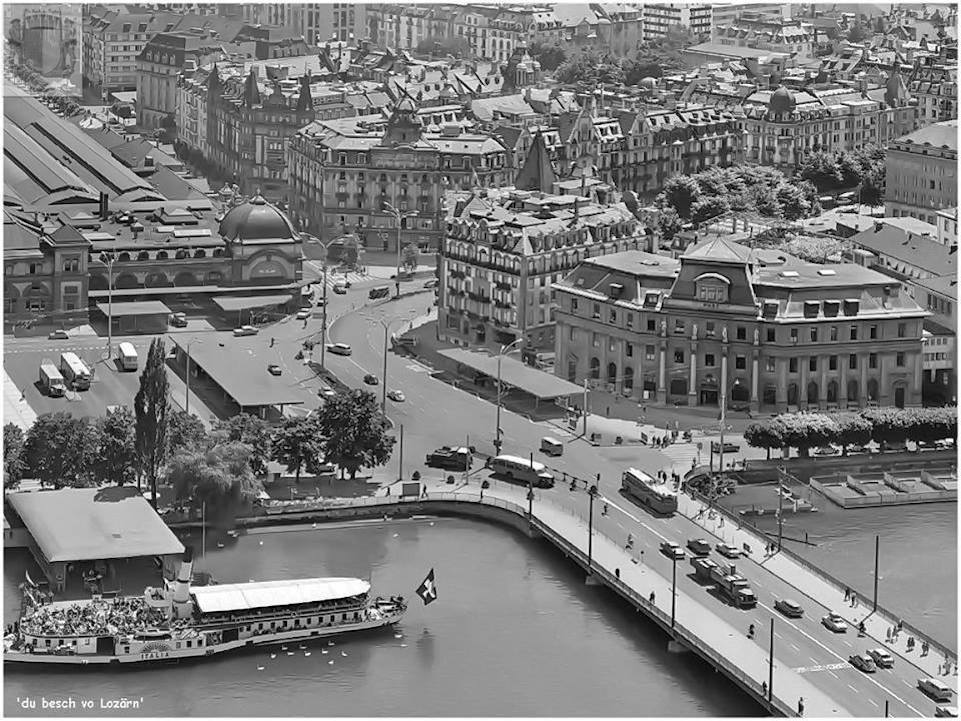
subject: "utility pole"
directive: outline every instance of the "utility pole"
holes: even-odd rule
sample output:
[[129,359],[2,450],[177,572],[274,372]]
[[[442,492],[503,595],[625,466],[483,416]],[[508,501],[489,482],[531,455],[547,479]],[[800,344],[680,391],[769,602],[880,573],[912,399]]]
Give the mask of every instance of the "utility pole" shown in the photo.
[[879,572],[879,548],[880,536],[876,534],[875,555],[874,584],[873,610],[876,613],[878,604],[878,594]]
[[773,686],[774,664],[774,620],[773,616],[770,620],[770,640],[769,663],[768,699],[770,703],[773,699]]
[[584,382],[583,405],[583,431],[582,433],[585,438],[587,437],[587,428],[588,406],[588,378],[585,377]]
[[325,355],[326,343],[327,321],[327,270],[326,248],[325,249],[325,259],[323,265],[323,289],[322,318],[321,341],[321,369],[325,369]]
[[592,574],[592,552],[593,530],[593,507],[595,498],[598,493],[597,485],[592,485],[588,491],[589,501],[589,524],[588,547],[588,567],[587,569],[589,578]]
[[383,383],[382,392],[382,401],[381,405],[382,409],[382,413],[386,414],[386,404],[387,384],[388,380],[387,376],[388,346],[389,322],[384,322],[384,337],[383,360],[383,368],[382,379]]
[[676,590],[676,577],[677,557],[672,554],[672,592],[671,615],[671,628],[673,632],[675,627],[676,607],[676,599],[677,595]]
[[783,488],[782,484],[783,476],[785,472],[783,467],[779,467],[778,472],[778,541],[777,546],[779,552],[782,548],[783,528]]
[[402,423],[400,426],[399,451],[399,460],[398,477],[398,481],[403,481],[403,451],[404,431],[404,427]]

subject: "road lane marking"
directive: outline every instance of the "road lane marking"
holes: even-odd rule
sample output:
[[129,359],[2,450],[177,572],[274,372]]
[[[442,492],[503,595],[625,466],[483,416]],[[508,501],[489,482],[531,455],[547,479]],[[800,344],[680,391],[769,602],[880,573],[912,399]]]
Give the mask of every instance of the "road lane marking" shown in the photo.
[[602,496],[602,500],[610,506],[615,508],[620,511],[625,515],[635,521],[662,540],[667,542],[669,539],[649,526],[639,518],[635,516],[623,508],[614,503],[611,499]]
[[874,700],[869,698],[868,700],[871,704],[876,706],[877,708],[878,706],[878,705]]
[[848,687],[855,693],[859,693],[852,685],[848,684]]
[[[894,698],[919,716],[924,717],[923,713],[899,697],[892,691],[871,677],[864,675],[865,680],[875,685],[883,691],[888,693]],[[844,661],[842,657],[833,650],[812,636],[804,630],[786,618],[781,621],[788,624],[839,660]],[[766,605],[758,602],[759,606],[769,611],[773,614],[774,610]],[[908,682],[901,679],[908,686]]]
[[800,650],[798,646],[793,643],[788,644],[797,652],[801,651]]
[[834,671],[829,669],[828,672],[829,673],[837,679],[839,677]]

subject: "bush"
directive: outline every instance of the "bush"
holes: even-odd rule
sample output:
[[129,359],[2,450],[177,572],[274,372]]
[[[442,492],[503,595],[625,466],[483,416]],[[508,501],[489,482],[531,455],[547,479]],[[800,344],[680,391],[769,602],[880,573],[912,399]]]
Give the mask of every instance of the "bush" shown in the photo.
[[412,475],[412,480],[414,481],[418,481],[421,479],[421,475],[419,471],[414,471]]
[[481,488],[486,490],[490,488],[490,481],[485,479],[482,483]]

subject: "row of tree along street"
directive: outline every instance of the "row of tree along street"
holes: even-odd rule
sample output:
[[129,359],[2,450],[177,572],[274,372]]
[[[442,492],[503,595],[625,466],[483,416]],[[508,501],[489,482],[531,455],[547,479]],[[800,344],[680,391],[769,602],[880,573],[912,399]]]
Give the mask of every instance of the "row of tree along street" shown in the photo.
[[360,469],[381,466],[389,460],[395,440],[373,394],[362,390],[349,390],[327,400],[323,407],[306,417],[287,419],[276,427],[252,415],[241,414],[217,423],[209,434],[197,417],[171,408],[163,342],[159,338],[150,345],[132,412],[128,407],[117,408],[100,418],[77,418],[65,412],[40,415],[26,433],[14,424],[4,425],[4,488],[15,487],[26,477],[56,488],[135,483],[149,485],[156,506],[158,481],[170,485],[178,502],[199,508],[202,502],[214,510],[257,498],[270,460],[283,464],[299,481],[301,469],[313,475],[324,463],[332,464],[353,478]]
[[845,455],[849,446],[862,446],[872,441],[884,448],[892,444],[902,444],[906,441],[929,443],[946,440],[955,441],[957,434],[957,407],[940,407],[936,408],[876,408],[834,413],[807,412],[784,414],[749,425],[743,436],[751,447],[767,449],[769,459],[771,449],[782,449],[797,448],[801,457],[807,456],[809,449],[830,444],[840,445]]

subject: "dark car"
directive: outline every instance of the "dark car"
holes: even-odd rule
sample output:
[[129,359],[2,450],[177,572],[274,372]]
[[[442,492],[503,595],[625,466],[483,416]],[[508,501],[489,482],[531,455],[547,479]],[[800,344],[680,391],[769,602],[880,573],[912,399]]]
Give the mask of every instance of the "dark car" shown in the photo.
[[463,447],[452,447],[444,446],[426,455],[426,466],[461,471],[469,470],[472,462],[472,454],[469,448]]
[[849,662],[856,668],[866,673],[873,673],[877,671],[877,667],[871,657],[866,654],[854,654],[849,657]]
[[282,370],[280,366],[276,364],[271,364],[267,366],[268,372],[272,375],[276,376],[280,376],[282,374]]
[[705,557],[709,555],[711,550],[711,546],[709,542],[704,539],[689,539],[687,543],[687,547],[691,552],[693,556],[700,557]]
[[[734,443],[724,442],[723,451],[725,454],[736,453],[740,450],[740,446]],[[721,444],[716,441],[711,443],[711,448],[714,453],[721,453]]]
[[800,618],[804,615],[804,611],[798,602],[790,599],[780,599],[775,602],[775,609],[790,618]]
[[372,374],[368,373],[369,374],[365,374],[363,380],[365,384],[372,385],[378,385],[379,381],[378,377]]
[[53,340],[66,340],[70,338],[66,330],[60,329],[52,332],[48,335],[48,339]]

